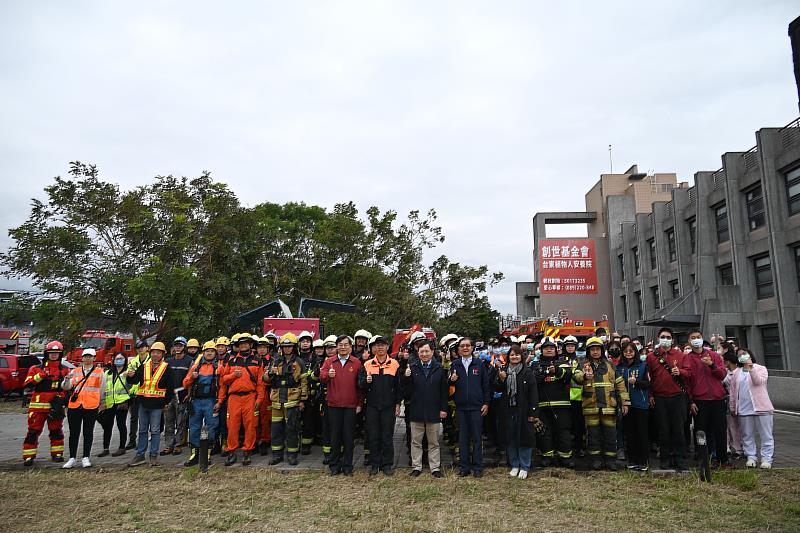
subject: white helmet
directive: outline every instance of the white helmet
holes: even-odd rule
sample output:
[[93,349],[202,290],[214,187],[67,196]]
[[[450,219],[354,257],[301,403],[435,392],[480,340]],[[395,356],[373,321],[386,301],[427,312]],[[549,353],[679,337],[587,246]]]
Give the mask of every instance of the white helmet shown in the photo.
[[324,347],[325,342],[321,339],[316,339],[318,340],[313,341],[312,346],[313,348]]
[[324,344],[326,347],[329,346],[333,346],[335,347],[337,343],[336,344],[337,336],[335,335],[328,335],[324,340]]
[[372,334],[368,331],[364,329],[359,329],[355,334],[353,338],[356,339],[354,338],[362,337],[368,340],[372,337]]
[[313,335],[309,332],[305,330],[299,334],[297,338],[298,342],[304,338],[308,338],[309,340],[313,340]]
[[570,335],[565,338],[564,337],[563,343],[564,345],[569,344],[579,345],[578,339],[574,335]]
[[455,341],[458,337],[455,333],[451,333],[444,336],[440,339],[440,344],[439,342],[440,347],[444,347],[448,345],[449,345],[450,342]]
[[416,341],[423,340],[427,340],[427,338],[425,334],[424,333],[420,331],[415,331],[411,336],[408,343],[413,345]]

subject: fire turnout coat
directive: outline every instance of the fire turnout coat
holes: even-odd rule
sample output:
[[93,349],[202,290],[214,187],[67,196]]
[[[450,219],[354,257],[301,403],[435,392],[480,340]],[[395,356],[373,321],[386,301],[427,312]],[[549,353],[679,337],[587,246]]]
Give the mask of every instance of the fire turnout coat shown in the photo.
[[[574,378],[576,382],[582,385],[582,409],[584,416],[591,415],[616,415],[617,405],[630,406],[630,399],[623,376],[617,373],[616,367],[604,357],[596,361],[588,357],[576,368]],[[585,379],[586,371],[591,367],[594,378],[590,381]]]

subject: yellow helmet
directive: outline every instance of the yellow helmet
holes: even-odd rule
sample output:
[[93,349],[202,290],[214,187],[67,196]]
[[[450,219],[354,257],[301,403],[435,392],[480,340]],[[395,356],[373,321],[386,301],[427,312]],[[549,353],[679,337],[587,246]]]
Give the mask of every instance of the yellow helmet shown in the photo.
[[204,343],[202,349],[204,351],[210,349],[215,350],[216,346],[215,341],[211,340]]
[[298,340],[295,334],[290,332],[288,332],[280,337],[280,346],[292,346],[297,344]]
[[229,346],[230,342],[231,341],[227,338],[229,337],[222,336],[218,338],[217,337],[216,341],[216,345],[222,345]]
[[322,339],[318,339],[314,341],[313,340],[312,346],[313,348],[324,347],[325,344],[323,340]]
[[195,347],[200,348],[200,346],[199,341],[195,338],[190,338],[187,344],[187,348],[191,347]]
[[337,339],[336,335],[328,335],[324,340],[324,346],[328,347],[330,346],[335,347],[336,345],[336,339]]
[[239,339],[240,339],[241,335],[240,333],[237,333],[233,335],[230,341],[233,345],[234,344],[238,343]]
[[153,344],[148,351],[159,350],[166,353],[166,347],[164,343],[159,341],[154,343]]
[[603,342],[599,337],[595,336],[588,339],[585,346],[587,351],[590,347],[594,346],[598,346],[602,348],[604,347],[604,343]]
[[247,332],[237,334],[239,335],[238,339],[234,342],[248,342],[252,343],[253,341],[253,335]]

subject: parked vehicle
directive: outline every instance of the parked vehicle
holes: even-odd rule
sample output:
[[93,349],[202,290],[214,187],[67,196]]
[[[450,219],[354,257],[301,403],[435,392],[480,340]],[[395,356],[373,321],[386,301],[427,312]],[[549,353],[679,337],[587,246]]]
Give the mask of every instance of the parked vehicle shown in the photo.
[[133,338],[132,334],[115,333],[111,334],[101,330],[87,330],[82,336],[78,347],[70,351],[67,355],[66,359],[73,364],[77,365],[81,363],[81,355],[84,348],[92,348],[96,350],[95,364],[99,365],[105,365],[110,364],[112,359],[115,354],[120,352],[129,358],[134,356],[135,352]]
[[33,355],[22,355],[8,354],[6,355],[0,355],[0,396],[8,395],[15,392],[19,393],[22,397],[23,391],[23,385],[30,367],[40,365],[39,359]]

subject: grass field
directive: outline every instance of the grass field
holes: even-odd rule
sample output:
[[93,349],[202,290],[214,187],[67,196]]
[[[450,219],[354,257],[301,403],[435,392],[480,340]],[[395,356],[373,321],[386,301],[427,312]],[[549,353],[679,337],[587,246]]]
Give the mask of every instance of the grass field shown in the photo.
[[[614,531],[620,529],[635,531],[800,531],[800,469],[720,472],[710,485],[686,476],[659,477],[627,473],[582,474],[561,470],[540,471],[526,481],[509,478],[505,470],[490,469],[482,480],[461,479],[450,473],[440,481],[426,474],[414,480],[402,469],[393,477],[370,478],[361,471],[351,478],[330,477],[321,471],[282,473],[274,470],[212,467],[208,474],[199,474],[196,469],[149,468],[77,471],[44,470],[0,472],[0,489],[3,495],[2,531],[146,531],[400,531]],[[62,510],[54,510],[45,503],[50,496],[67,503]]]

